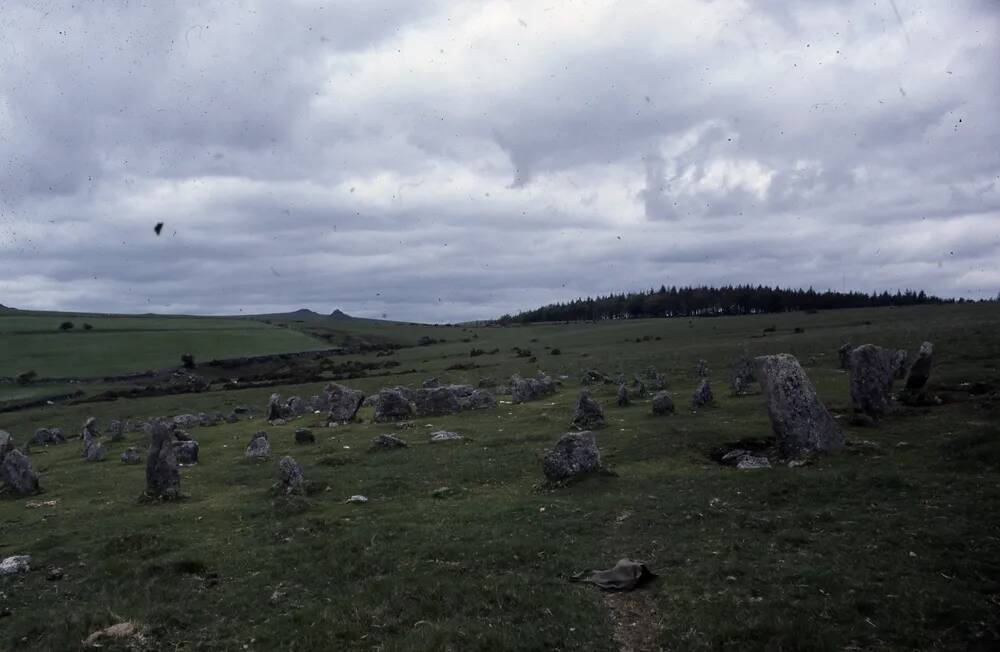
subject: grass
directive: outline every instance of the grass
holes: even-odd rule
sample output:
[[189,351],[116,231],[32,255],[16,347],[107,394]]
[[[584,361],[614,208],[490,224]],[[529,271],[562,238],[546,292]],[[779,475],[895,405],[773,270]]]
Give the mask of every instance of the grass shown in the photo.
[[[46,491],[36,498],[0,498],[0,556],[31,554],[35,572],[0,580],[0,649],[76,649],[88,634],[124,619],[143,624],[151,649],[613,650],[634,621],[646,646],[693,650],[996,649],[1000,641],[1000,416],[997,398],[952,391],[962,382],[1000,383],[1000,311],[997,306],[948,306],[692,320],[668,320],[498,328],[431,329],[447,343],[401,349],[393,355],[410,374],[347,383],[370,392],[385,384],[417,384],[429,375],[456,382],[544,370],[566,379],[552,400],[414,421],[408,429],[372,423],[366,407],[361,422],[327,430],[313,414],[276,428],[253,422],[196,429],[202,463],[181,471],[186,501],[140,504],[144,469],[117,463],[123,444],[109,444],[109,462],[86,464],[76,442],[31,453]],[[709,452],[723,443],[770,434],[761,396],[731,397],[726,388],[729,363],[742,352],[794,352],[834,414],[849,413],[848,377],[837,368],[836,350],[843,339],[916,349],[924,338],[935,342],[934,390],[954,400],[934,408],[906,409],[873,429],[844,426],[848,437],[876,442],[805,467],[743,473],[711,463]],[[618,476],[598,476],[555,491],[540,488],[540,459],[565,430],[583,369],[637,372],[652,364],[667,375],[679,413],[653,418],[647,401],[618,409],[612,385],[593,388],[610,424],[597,435],[603,454]],[[193,412],[249,403],[262,409],[272,388],[51,407],[0,416],[0,426],[22,441],[40,424],[76,432],[88,414],[102,419]],[[578,570],[609,567],[623,555],[643,560],[661,577],[634,595],[648,615],[640,621],[617,612],[597,589],[567,581]],[[281,455],[293,454],[320,491],[305,497],[282,498],[271,490]],[[698,358],[708,359],[718,406],[695,413],[689,407]],[[260,426],[269,431],[274,454],[268,462],[248,463],[241,452]],[[372,452],[370,439],[390,431],[411,442],[408,450]],[[429,444],[430,431],[452,429],[467,437],[463,442]],[[317,445],[296,446],[294,429],[312,426]],[[284,395],[317,393],[319,384],[278,387]],[[48,566],[64,568],[64,580],[46,581]],[[530,348],[538,361],[514,357],[513,347]],[[344,503],[353,493],[369,496],[365,506]],[[470,347],[501,352],[470,358]],[[478,368],[447,372],[447,367],[470,362]],[[56,501],[54,506],[29,508],[32,501]]]

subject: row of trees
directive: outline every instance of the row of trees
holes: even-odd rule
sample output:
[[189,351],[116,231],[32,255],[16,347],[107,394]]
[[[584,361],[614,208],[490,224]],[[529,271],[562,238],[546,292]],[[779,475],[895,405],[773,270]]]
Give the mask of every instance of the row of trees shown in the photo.
[[582,298],[566,303],[556,303],[513,315],[505,315],[499,319],[499,323],[526,323],[530,322],[622,319],[657,317],[739,315],[807,310],[934,304],[954,302],[912,290],[876,293],[822,291],[745,285],[716,287],[662,287],[643,292],[615,294],[593,298]]

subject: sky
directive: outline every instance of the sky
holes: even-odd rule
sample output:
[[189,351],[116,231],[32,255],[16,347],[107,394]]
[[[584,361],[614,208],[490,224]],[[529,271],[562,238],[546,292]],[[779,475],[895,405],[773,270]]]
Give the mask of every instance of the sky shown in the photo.
[[1000,291],[1000,8],[998,0],[738,1],[473,1],[351,0],[83,2],[4,0],[0,18],[0,304],[21,308],[135,313],[248,314],[305,309],[411,321],[450,322],[490,318],[576,297],[672,285],[741,283],[870,291],[913,288],[948,297],[995,298]]

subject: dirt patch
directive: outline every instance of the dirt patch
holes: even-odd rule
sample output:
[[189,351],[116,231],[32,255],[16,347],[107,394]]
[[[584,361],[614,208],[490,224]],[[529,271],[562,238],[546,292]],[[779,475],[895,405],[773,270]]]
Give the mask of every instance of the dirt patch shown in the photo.
[[658,642],[664,627],[663,621],[657,610],[653,592],[648,589],[629,592],[606,592],[601,595],[605,605],[609,610],[614,632],[614,639],[621,652],[643,652],[660,649]]

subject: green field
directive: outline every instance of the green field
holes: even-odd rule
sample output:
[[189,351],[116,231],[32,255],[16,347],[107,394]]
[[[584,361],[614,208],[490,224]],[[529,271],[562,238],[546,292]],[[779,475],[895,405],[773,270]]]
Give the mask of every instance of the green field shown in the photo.
[[[0,315],[0,376],[13,376],[32,369],[41,377],[86,377],[122,374],[179,365],[182,353],[192,352],[198,360],[325,348],[329,345],[298,331],[249,320],[150,316],[127,317],[44,315]],[[59,325],[65,321],[73,321],[74,329],[60,332]],[[93,330],[84,330],[83,323],[91,324]]]
[[[237,332],[262,349],[323,348],[299,330],[381,337],[413,343],[425,334],[447,342],[396,350],[400,375],[345,382],[370,393],[385,384],[415,386],[432,375],[451,383],[543,370],[564,381],[552,400],[413,421],[407,428],[372,423],[366,407],[359,423],[325,429],[320,416],[307,416],[278,427],[252,422],[195,429],[202,463],[182,470],[184,502],[143,504],[144,469],[118,463],[123,444],[109,444],[109,461],[90,465],[81,459],[79,442],[31,451],[46,492],[31,498],[0,497],[0,556],[31,554],[35,571],[0,581],[0,650],[71,650],[97,629],[126,620],[140,624],[149,650],[614,650],[629,649],[738,650],[996,650],[1000,646],[1000,308],[993,304],[493,328],[283,322],[285,327],[227,321],[178,320],[176,350],[156,352],[168,331],[135,328],[90,357],[93,374],[173,364],[186,337],[229,347]],[[836,350],[844,340],[915,349],[927,338],[936,344],[931,390],[948,400],[938,407],[904,409],[872,429],[843,425],[848,439],[874,442],[803,467],[744,472],[716,465],[708,456],[717,445],[771,434],[761,395],[729,396],[728,367],[740,353],[795,353],[834,415],[850,414],[848,374],[838,369]],[[679,413],[653,418],[646,400],[618,409],[611,384],[593,389],[609,420],[597,441],[613,472],[555,490],[540,488],[542,454],[565,432],[583,369],[637,373],[651,365],[666,374]],[[0,425],[21,443],[43,424],[77,432],[84,420],[223,410],[244,402],[262,409],[271,391],[307,396],[321,389],[317,384],[56,406],[0,415]],[[576,571],[608,567],[626,555],[644,561],[660,576],[652,585],[629,594],[609,594],[567,580]],[[294,454],[319,492],[292,500],[272,494],[278,458]],[[76,367],[58,354],[44,362],[23,347],[3,348],[3,367],[61,370]],[[689,409],[698,358],[708,359],[717,407],[695,412]],[[275,454],[265,463],[245,462],[242,450],[260,427],[268,431]],[[371,452],[370,438],[390,431],[411,442],[405,451]],[[94,332],[36,336],[82,342],[112,327],[94,321]],[[429,445],[428,434],[435,429],[456,430],[466,440]],[[292,433],[305,425],[317,435],[316,446],[295,446]],[[513,346],[530,349],[538,361],[515,357]],[[59,582],[45,579],[52,565],[66,572]],[[344,504],[353,493],[369,496],[366,505]],[[962,383],[980,383],[986,391],[970,393]],[[470,357],[471,347],[499,352]],[[451,488],[444,499],[431,496],[441,486]],[[146,337],[149,350],[129,341]]]

